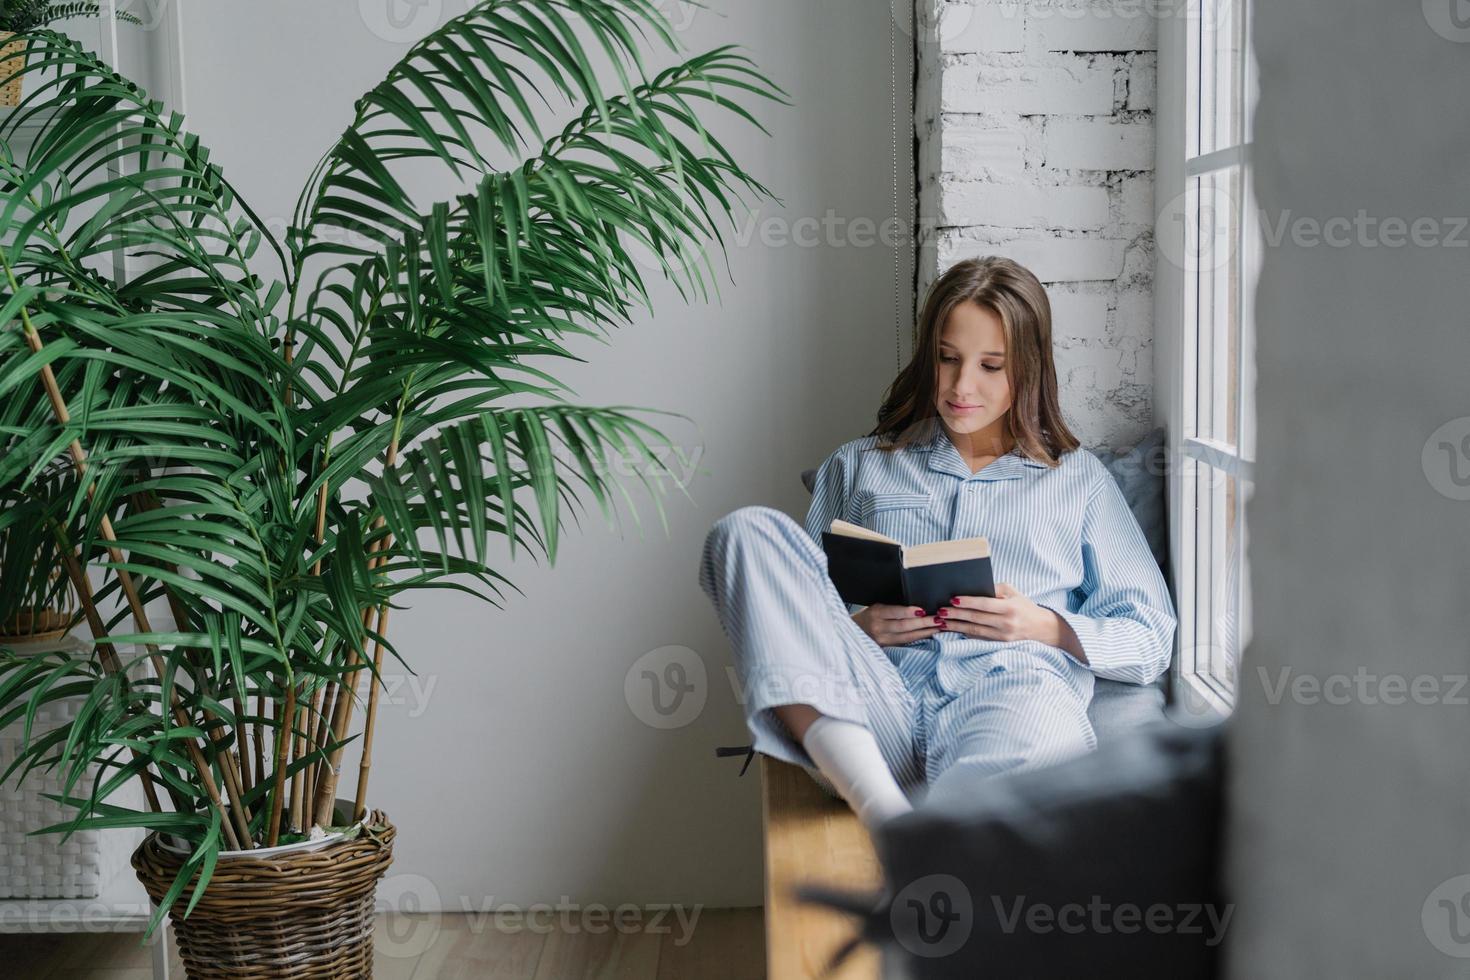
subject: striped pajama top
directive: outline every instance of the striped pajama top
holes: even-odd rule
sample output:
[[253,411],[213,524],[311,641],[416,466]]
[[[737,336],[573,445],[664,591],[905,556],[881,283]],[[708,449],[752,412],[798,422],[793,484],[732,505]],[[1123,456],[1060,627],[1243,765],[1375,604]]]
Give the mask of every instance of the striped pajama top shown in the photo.
[[850,521],[909,545],[983,535],[989,540],[995,582],[1007,582],[1036,603],[1057,612],[1075,631],[1088,662],[1086,666],[1059,648],[1033,640],[1003,641],[975,638],[949,630],[886,652],[905,676],[937,671],[941,685],[955,691],[984,667],[987,655],[1003,648],[1014,651],[1030,647],[1039,664],[1069,674],[1080,696],[1091,699],[1094,676],[1141,684],[1158,679],[1172,658],[1176,619],[1165,579],[1116,481],[1093,452],[1080,448],[1064,455],[1055,469],[1028,458],[1017,448],[973,473],[936,419],[933,438],[893,452],[876,449],[877,435],[854,439],[838,447],[818,468],[804,528],[818,545],[834,517]]

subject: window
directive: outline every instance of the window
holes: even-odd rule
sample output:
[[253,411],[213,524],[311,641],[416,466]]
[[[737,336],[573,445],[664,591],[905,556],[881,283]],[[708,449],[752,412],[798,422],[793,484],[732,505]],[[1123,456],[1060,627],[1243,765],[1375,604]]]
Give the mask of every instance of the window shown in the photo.
[[1251,633],[1246,507],[1252,489],[1255,448],[1254,359],[1254,299],[1261,258],[1259,217],[1253,203],[1249,134],[1257,97],[1255,69],[1249,48],[1250,0],[1189,0],[1157,8],[1179,12],[1159,30],[1159,92],[1176,94],[1159,102],[1156,200],[1163,202],[1157,225],[1156,325],[1157,410],[1169,432],[1169,492],[1174,586],[1179,616],[1179,642],[1175,665],[1175,697],[1223,714],[1232,708],[1243,650]]

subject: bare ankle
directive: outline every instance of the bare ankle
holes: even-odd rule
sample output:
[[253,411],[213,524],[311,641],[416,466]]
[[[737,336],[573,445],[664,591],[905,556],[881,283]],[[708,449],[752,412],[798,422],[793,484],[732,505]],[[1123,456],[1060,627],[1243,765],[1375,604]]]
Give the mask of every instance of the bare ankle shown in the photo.
[[812,705],[799,703],[775,706],[771,709],[789,731],[796,742],[801,743],[809,726],[822,715]]

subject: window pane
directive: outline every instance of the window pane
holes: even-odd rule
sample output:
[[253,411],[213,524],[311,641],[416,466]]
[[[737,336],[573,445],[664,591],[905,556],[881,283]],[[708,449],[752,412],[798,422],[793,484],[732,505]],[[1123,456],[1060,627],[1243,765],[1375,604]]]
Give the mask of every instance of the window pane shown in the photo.
[[1193,337],[1186,351],[1192,371],[1192,418],[1186,417],[1186,434],[1235,447],[1237,442],[1240,379],[1241,259],[1239,246],[1242,211],[1241,168],[1237,166],[1205,174],[1191,180],[1187,203],[1187,254],[1192,267],[1186,286],[1186,329]]
[[1185,121],[1185,159],[1199,155],[1201,120],[1202,35],[1203,14],[1188,22],[1188,37],[1185,45],[1186,55],[1185,78],[1186,82]]
[[1245,185],[1241,248],[1242,301],[1241,306],[1240,371],[1241,379],[1239,398],[1241,403],[1240,454],[1245,460],[1256,460],[1256,380],[1255,359],[1257,324],[1255,315],[1257,291],[1264,255],[1259,210],[1254,200],[1253,173],[1248,169],[1245,175]]
[[1219,469],[1191,458],[1186,460],[1185,500],[1193,499],[1194,506],[1188,514],[1193,547],[1193,591],[1181,616],[1182,642],[1186,648],[1185,667],[1190,668],[1225,698],[1233,698],[1241,650],[1247,638],[1243,627],[1248,626],[1242,614],[1248,577],[1245,573],[1243,523],[1244,505],[1250,486]]
[[[1259,85],[1258,64],[1253,47],[1246,41],[1243,63],[1244,79],[1244,108],[1242,126],[1243,142],[1252,142],[1255,115],[1259,102]],[[1254,16],[1251,4],[1245,3],[1242,37],[1248,39],[1251,28],[1251,20]]]
[[1198,17],[1190,26],[1186,73],[1188,79],[1186,149],[1187,156],[1198,156],[1241,143],[1243,134],[1242,89],[1244,22],[1244,0],[1200,0]]

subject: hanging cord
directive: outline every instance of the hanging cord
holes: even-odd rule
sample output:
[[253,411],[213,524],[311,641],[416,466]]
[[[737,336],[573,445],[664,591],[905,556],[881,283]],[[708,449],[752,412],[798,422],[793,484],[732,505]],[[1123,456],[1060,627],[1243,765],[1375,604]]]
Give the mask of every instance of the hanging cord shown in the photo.
[[[911,323],[911,340],[916,340],[917,328],[911,319],[913,310],[905,314],[902,284],[905,218],[902,212],[899,99],[898,94],[901,78],[898,42],[899,30],[897,9],[892,9],[890,36],[891,72],[890,96],[893,149],[892,164],[892,187],[895,234],[893,262],[894,288],[895,355],[897,371],[902,369],[902,339],[905,321]],[[910,19],[908,34],[912,39],[910,54],[914,59],[905,85],[907,114],[904,125],[909,133],[911,159],[917,174],[917,160],[913,158],[912,146],[915,109],[920,20],[915,2],[907,5]],[[916,202],[909,216],[911,224],[907,238],[912,247],[915,264],[911,282],[915,292],[918,286],[918,253],[921,227]]]
[[902,302],[900,298],[902,231],[900,213],[899,141],[898,134],[898,80],[899,76],[897,46],[898,23],[896,11],[890,11],[894,15],[890,18],[891,66],[891,114],[893,147],[892,152],[892,174],[893,212],[895,219],[895,239],[893,259],[893,291],[894,303],[896,371],[902,370]]
[[738,775],[743,776],[756,755],[753,744],[748,745],[716,747],[715,753],[718,758],[733,756],[746,755],[745,761]]

